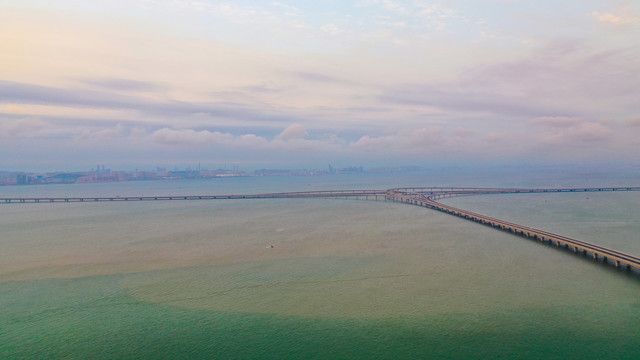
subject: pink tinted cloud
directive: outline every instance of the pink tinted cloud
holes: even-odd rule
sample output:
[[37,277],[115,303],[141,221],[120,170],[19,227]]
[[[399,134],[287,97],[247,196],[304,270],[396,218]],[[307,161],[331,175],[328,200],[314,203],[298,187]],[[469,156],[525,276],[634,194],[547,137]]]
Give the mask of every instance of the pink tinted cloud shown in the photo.
[[613,136],[613,132],[610,128],[603,125],[599,123],[593,122],[585,122],[577,126],[570,128],[567,135],[571,139],[575,141],[582,142],[599,142],[606,141],[610,140]]
[[609,127],[599,122],[583,120],[579,118],[557,117],[546,117],[532,120],[529,124],[533,126],[533,132],[531,135],[536,138],[539,138],[548,143],[560,145],[565,145],[591,143],[598,143],[610,141],[615,135],[614,131]]
[[640,128],[640,116],[639,116],[632,118],[625,121],[625,125],[629,127],[636,127]]
[[455,137],[462,138],[471,138],[476,136],[476,132],[473,130],[465,128],[459,127],[454,129],[453,130],[453,134]]
[[611,13],[601,13],[595,10],[592,14],[599,22],[603,22],[615,25],[624,25],[635,24],[640,23],[640,19],[639,17],[627,14],[621,16],[615,15]]
[[309,135],[306,129],[301,125],[296,123],[291,125],[286,128],[278,135],[276,139],[281,140],[303,139]]
[[575,126],[581,123],[582,121],[581,119],[577,118],[558,116],[554,117],[541,117],[531,120],[530,123],[531,125],[552,127],[557,128],[565,128]]
[[509,139],[509,133],[508,133],[504,131],[491,131],[483,136],[483,140],[484,140],[491,143],[495,143],[502,142],[508,139]]

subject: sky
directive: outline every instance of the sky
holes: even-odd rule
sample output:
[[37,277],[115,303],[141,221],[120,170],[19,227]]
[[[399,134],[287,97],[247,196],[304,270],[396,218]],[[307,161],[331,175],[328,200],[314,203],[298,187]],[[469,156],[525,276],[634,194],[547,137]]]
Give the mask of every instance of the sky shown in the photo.
[[113,169],[198,165],[215,167],[236,162],[242,168],[301,168],[354,166],[492,166],[618,163],[640,166],[640,0],[483,0],[366,0],[232,1],[198,0],[0,0],[0,170],[50,171],[60,169],[88,169],[102,163]]

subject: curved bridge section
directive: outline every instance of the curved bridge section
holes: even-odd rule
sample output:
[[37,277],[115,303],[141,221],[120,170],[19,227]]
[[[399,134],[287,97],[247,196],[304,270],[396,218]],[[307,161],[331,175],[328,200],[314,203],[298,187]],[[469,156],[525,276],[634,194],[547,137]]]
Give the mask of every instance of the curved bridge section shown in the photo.
[[559,248],[563,248],[585,256],[590,255],[595,261],[602,259],[603,263],[613,265],[618,268],[622,266],[629,271],[632,267],[640,271],[640,257],[635,256],[594,244],[546,231],[491,217],[440,203],[437,199],[455,196],[486,194],[519,193],[588,192],[615,191],[640,191],[640,187],[612,187],[608,188],[573,188],[551,189],[510,189],[488,188],[402,188],[389,190],[387,197],[391,200],[429,208],[443,212],[532,239],[554,245]]
[[439,199],[458,196],[489,194],[585,192],[622,191],[640,191],[640,187],[559,188],[482,188],[460,187],[412,187],[383,190],[346,190],[291,192],[240,195],[195,195],[88,197],[10,197],[0,198],[0,203],[54,203],[85,202],[142,201],[193,200],[232,199],[314,198],[327,198],[395,201],[430,208],[518,235],[529,238],[562,248],[584,256],[590,255],[596,261],[602,259],[603,263],[640,271],[640,257],[635,256],[594,244],[538,229],[491,217],[440,203]]

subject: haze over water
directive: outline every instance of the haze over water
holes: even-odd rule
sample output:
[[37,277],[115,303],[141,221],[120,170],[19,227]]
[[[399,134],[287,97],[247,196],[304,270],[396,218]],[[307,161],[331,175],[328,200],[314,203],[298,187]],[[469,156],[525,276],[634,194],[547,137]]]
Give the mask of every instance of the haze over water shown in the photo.
[[[18,358],[488,358],[637,358],[639,353],[640,284],[635,277],[540,244],[429,209],[389,202],[342,200],[265,199],[118,203],[18,204],[0,206],[0,358]],[[632,171],[625,174],[575,174],[548,173],[535,176],[512,172],[496,175],[469,173],[427,175],[423,174],[224,179],[207,181],[155,182],[0,188],[1,195],[93,195],[251,193],[270,191],[434,185],[487,186],[544,186],[635,185],[639,176]],[[497,195],[463,197],[445,200],[453,205],[640,255],[639,192],[620,193]]]

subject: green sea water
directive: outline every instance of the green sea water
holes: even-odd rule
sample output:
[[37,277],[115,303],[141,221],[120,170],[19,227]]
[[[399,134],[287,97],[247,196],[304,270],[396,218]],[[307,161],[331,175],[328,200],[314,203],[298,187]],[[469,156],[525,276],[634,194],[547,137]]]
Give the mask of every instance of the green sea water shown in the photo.
[[[135,358],[235,359],[294,358],[397,359],[405,358],[634,359],[640,356],[640,282],[638,278],[547,246],[428,209],[395,203],[345,200],[286,200],[265,200],[78,204],[18,204],[0,207],[0,358],[15,359],[112,359]],[[640,254],[639,223],[640,193],[585,194],[496,195],[448,199],[453,205]],[[135,191],[118,184],[117,192]]]

